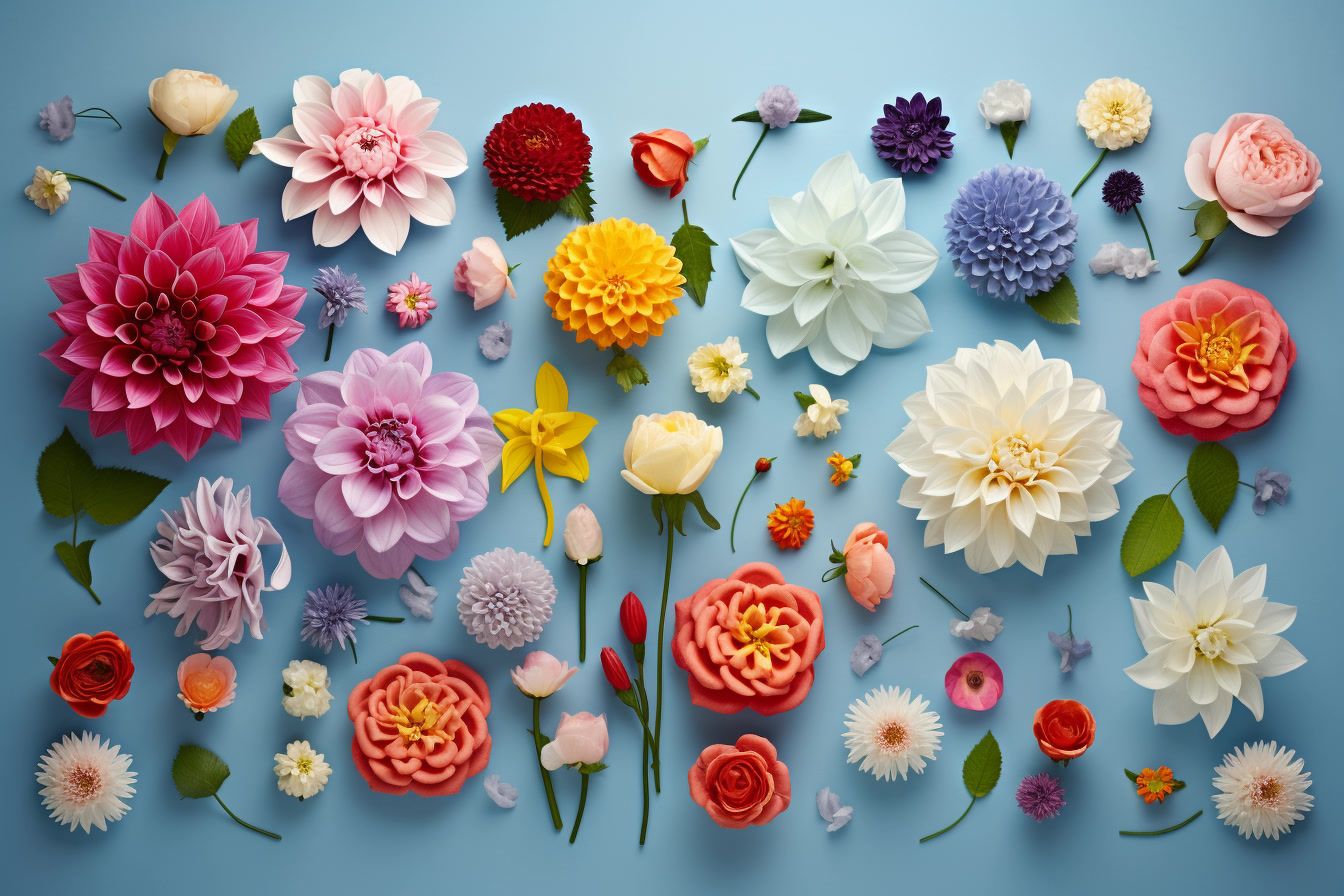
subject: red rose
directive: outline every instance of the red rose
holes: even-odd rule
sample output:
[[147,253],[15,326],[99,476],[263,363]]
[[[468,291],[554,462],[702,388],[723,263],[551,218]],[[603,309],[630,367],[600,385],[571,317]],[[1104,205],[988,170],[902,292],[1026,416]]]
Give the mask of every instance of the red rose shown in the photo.
[[1096,727],[1094,717],[1085,705],[1073,700],[1053,700],[1038,709],[1034,717],[1033,731],[1042,752],[1052,760],[1065,762],[1080,756],[1094,743]]
[[776,748],[766,738],[752,734],[740,736],[735,745],[715,744],[704,749],[688,774],[690,793],[694,801],[705,809],[711,818],[722,827],[736,829],[765,824],[787,809],[791,796],[788,767],[778,760]]
[[79,715],[91,718],[102,716],[110,702],[121,699],[128,693],[134,671],[130,648],[114,633],[105,631],[95,635],[77,634],[67,640],[50,676],[50,687]]
[[666,128],[647,133],[640,133],[630,138],[632,145],[632,158],[637,175],[648,186],[656,188],[671,188],[670,197],[676,197],[687,182],[687,168],[696,151],[695,145],[688,135],[680,131]]

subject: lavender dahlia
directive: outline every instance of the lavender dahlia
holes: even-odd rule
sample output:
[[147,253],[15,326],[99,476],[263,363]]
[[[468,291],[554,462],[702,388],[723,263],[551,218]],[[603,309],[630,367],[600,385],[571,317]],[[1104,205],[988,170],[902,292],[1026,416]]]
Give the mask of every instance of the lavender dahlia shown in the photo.
[[898,97],[894,104],[885,104],[883,113],[871,130],[871,137],[879,156],[893,168],[903,173],[933,173],[941,159],[952,157],[954,132],[947,131],[950,118],[942,113],[941,97],[935,97],[927,101],[921,92],[908,99]]
[[1039,822],[1056,817],[1065,806],[1064,789],[1057,778],[1048,773],[1041,773],[1024,777],[1016,790],[1016,800],[1023,813]]
[[492,648],[503,647],[509,650],[537,640],[551,618],[557,590],[552,576],[543,564],[528,554],[509,548],[500,548],[477,556],[463,571],[458,604],[459,617],[466,630],[480,643]]

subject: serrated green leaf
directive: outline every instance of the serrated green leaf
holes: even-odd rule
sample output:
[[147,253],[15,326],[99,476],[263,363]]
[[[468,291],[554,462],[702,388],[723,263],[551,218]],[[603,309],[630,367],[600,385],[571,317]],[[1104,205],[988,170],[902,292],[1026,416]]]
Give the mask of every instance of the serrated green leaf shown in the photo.
[[1004,122],[999,125],[999,130],[1010,159],[1012,158],[1016,142],[1022,122],[1012,121]]
[[45,510],[54,516],[64,518],[72,516],[83,509],[83,501],[95,469],[92,459],[66,427],[59,437],[45,448],[40,456],[36,475],[38,488]]
[[720,524],[716,518],[709,512],[700,493],[696,490],[686,496],[688,501],[695,507],[704,524],[709,528],[716,531],[720,529]]
[[1239,478],[1239,467],[1235,455],[1219,442],[1200,443],[1191,453],[1187,466],[1187,479],[1196,505],[1215,532],[1234,500]]
[[627,394],[637,385],[647,385],[649,381],[647,371],[637,357],[626,352],[618,349],[606,366],[605,371],[607,375],[615,378],[618,384]]
[[753,110],[748,112],[740,114],[731,119],[734,122],[743,122],[762,123],[762,118],[758,110]]
[[496,188],[497,213],[505,232],[507,240],[539,227],[555,215],[560,206],[560,202],[529,202],[519,198],[501,188]]
[[229,158],[239,170],[249,157],[254,143],[262,138],[258,120],[253,107],[249,107],[235,117],[227,128],[224,137],[225,150]]
[[169,484],[169,480],[125,468],[110,467],[97,469],[88,484],[83,501],[84,508],[95,521],[103,525],[118,525],[128,522],[144,511]]
[[179,794],[184,798],[200,799],[214,796],[230,774],[229,766],[212,751],[196,745],[184,744],[179,749],[172,766],[172,776]]
[[1064,276],[1049,290],[1026,299],[1026,303],[1040,316],[1051,323],[1066,325],[1079,325],[1079,305],[1076,290],[1069,277]]
[[1225,230],[1229,223],[1227,212],[1219,202],[1206,202],[1196,213],[1194,221],[1194,235],[1203,240],[1213,240]]
[[1127,526],[1122,539],[1121,550],[1122,563],[1129,576],[1136,576],[1157,566],[1170,557],[1180,545],[1183,536],[1184,520],[1169,493],[1148,497],[1137,507]]
[[677,258],[681,261],[683,275],[686,279],[686,291],[699,306],[703,307],[707,297],[707,290],[714,271],[711,248],[717,245],[700,226],[691,223],[685,216],[685,201],[683,200],[684,223],[673,235],[671,243]]
[[820,122],[830,120],[833,116],[813,110],[804,108],[800,110],[798,117],[794,121],[795,124]]
[[1197,199],[1186,205],[1180,207],[1181,210],[1196,211],[1200,209],[1209,202],[1207,200]]
[[986,797],[995,787],[1000,777],[1002,768],[1002,756],[1000,747],[991,732],[987,733],[968,755],[963,765],[963,781],[969,793],[976,799]]
[[574,190],[560,201],[558,207],[558,212],[575,219],[590,223],[594,222],[593,209],[595,200],[591,186],[592,179],[590,170],[585,170],[580,183]]

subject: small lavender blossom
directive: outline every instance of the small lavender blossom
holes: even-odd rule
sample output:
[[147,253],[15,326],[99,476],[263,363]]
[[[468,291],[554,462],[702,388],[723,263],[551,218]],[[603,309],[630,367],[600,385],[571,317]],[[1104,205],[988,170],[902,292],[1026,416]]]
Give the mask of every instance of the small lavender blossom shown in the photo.
[[507,357],[511,350],[512,330],[510,324],[505,321],[500,321],[488,326],[482,333],[478,339],[478,346],[483,356],[488,360],[497,361]]
[[502,809],[511,809],[516,806],[518,797],[518,790],[512,785],[501,781],[498,774],[490,774],[484,780],[483,785],[488,798]]
[[772,128],[784,128],[798,119],[801,111],[801,105],[796,95],[787,86],[775,85],[765,90],[757,100],[756,107],[763,123]]
[[76,125],[76,118],[71,97],[67,95],[44,105],[39,112],[39,127],[48,132],[51,138],[57,141],[63,141],[71,137],[74,133]]
[[837,831],[844,827],[852,820],[854,811],[852,806],[842,805],[838,796],[829,788],[823,788],[817,792],[817,807],[819,815],[828,824],[826,829],[828,833]]
[[355,624],[361,622],[368,625],[366,602],[355,597],[354,589],[347,585],[337,584],[308,591],[303,608],[300,636],[302,640],[329,653],[334,645],[339,645],[343,651],[348,640],[352,646],[355,642]]
[[855,675],[861,677],[880,661],[883,655],[884,649],[882,642],[874,635],[869,634],[861,637],[851,653],[850,661],[851,669]]
[[1065,791],[1059,780],[1049,773],[1040,773],[1023,778],[1016,792],[1016,800],[1023,813],[1040,822],[1057,816],[1066,804],[1064,796]]
[[365,289],[357,275],[343,273],[338,265],[330,268],[320,268],[313,279],[313,288],[323,297],[324,302],[319,314],[318,329],[343,326],[351,309],[367,313],[368,309],[365,300]]
[[1262,467],[1256,473],[1253,486],[1255,494],[1252,506],[1253,512],[1258,515],[1264,515],[1269,501],[1284,506],[1291,484],[1291,476],[1286,473],[1274,471],[1267,467]]
[[1048,632],[1049,641],[1060,651],[1060,672],[1067,673],[1073,671],[1075,662],[1092,654],[1092,647],[1090,641],[1076,639],[1072,629],[1073,623],[1071,605],[1068,605],[1068,627],[1063,634]]
[[415,569],[411,568],[407,571],[408,584],[399,586],[399,595],[401,600],[411,614],[419,618],[433,620],[433,606],[439,595],[438,589],[428,583]]

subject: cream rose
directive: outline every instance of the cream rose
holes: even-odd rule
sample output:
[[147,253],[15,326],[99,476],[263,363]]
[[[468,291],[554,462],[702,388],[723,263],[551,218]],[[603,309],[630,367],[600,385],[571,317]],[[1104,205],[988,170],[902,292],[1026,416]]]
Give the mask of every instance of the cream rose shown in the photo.
[[710,472],[723,450],[723,436],[720,427],[708,425],[691,413],[678,411],[666,414],[640,415],[634,421],[624,447],[625,468],[621,473],[623,480],[646,495],[688,495],[696,492]]
[[211,133],[232,108],[239,94],[215,75],[193,70],[173,69],[150,83],[148,91],[150,111],[167,129],[180,137],[205,135]]

